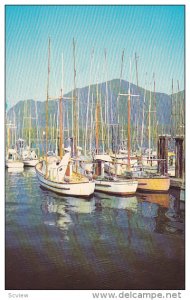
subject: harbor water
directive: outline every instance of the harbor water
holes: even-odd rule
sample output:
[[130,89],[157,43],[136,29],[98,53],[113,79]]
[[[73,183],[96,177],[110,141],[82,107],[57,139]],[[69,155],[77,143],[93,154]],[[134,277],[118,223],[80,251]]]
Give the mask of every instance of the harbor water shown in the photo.
[[17,290],[65,290],[118,289],[127,290],[154,289],[158,290],[181,289],[185,288],[184,220],[185,208],[184,202],[179,200],[179,195],[172,190],[167,194],[137,194],[127,197],[119,197],[96,193],[89,199],[60,196],[39,187],[34,168],[25,169],[19,172],[5,171],[6,188],[5,211],[6,215],[5,256],[5,288]]

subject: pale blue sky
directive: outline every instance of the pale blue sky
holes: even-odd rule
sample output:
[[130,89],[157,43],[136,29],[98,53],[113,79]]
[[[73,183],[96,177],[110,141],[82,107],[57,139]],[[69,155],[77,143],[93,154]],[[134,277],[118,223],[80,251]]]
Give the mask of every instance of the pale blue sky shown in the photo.
[[[145,87],[145,73],[150,86],[154,72],[156,77],[156,91],[171,93],[171,82],[174,78],[174,90],[177,90],[177,80],[179,80],[180,90],[184,89],[184,6],[55,6],[47,6],[6,6],[6,99],[10,106],[18,101],[31,98],[42,100],[46,99],[48,42],[48,37],[51,37],[51,62],[50,95],[54,97],[59,95],[61,86],[62,53],[63,53],[64,63],[63,90],[68,93],[73,87],[73,63],[72,40],[74,36],[76,43],[76,68],[77,72],[76,83],[79,88],[93,83],[120,77],[120,71],[122,50],[125,49],[125,57],[123,75],[123,79],[129,80],[129,58],[132,57],[132,82],[136,83],[134,56],[136,51],[139,57],[138,63],[139,85]],[[92,71],[92,76],[90,80],[90,55],[94,47],[94,61]],[[105,70],[104,49],[107,48],[107,76]]]

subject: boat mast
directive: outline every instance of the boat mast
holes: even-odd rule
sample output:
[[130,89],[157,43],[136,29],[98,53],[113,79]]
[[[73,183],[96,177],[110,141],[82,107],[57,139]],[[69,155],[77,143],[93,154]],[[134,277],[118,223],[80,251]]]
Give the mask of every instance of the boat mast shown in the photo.
[[[147,83],[145,79],[145,83],[144,96],[143,106],[142,117],[142,121],[141,136],[141,156],[142,154],[143,141],[144,133],[144,111],[145,107],[146,93],[146,85]],[[147,76],[147,73],[146,74]]]
[[55,114],[54,112],[53,121],[53,138],[52,136],[53,142],[53,147],[55,150],[54,146],[55,148],[55,125],[56,123],[55,118]]
[[109,117],[108,102],[108,89],[107,74],[107,52],[105,48],[104,52],[105,56],[105,65],[106,81],[106,96],[105,101],[106,99],[105,104],[105,123],[107,126],[107,149],[109,150],[110,143],[109,130]]
[[64,153],[63,152],[63,148],[64,134],[63,125],[64,123],[63,118],[64,120],[63,115],[63,73],[64,75],[63,66],[63,52],[62,54],[62,73],[61,88],[61,92],[59,100],[59,136],[60,134],[59,141],[59,155],[61,160],[62,158]]
[[[140,98],[137,105],[136,121],[136,146],[138,150],[139,148],[140,132],[139,119],[140,121]],[[139,93],[139,88],[138,73],[138,67],[137,62],[139,58],[140,57],[136,55],[138,54],[135,52],[135,58],[136,74],[136,78],[137,90]]]
[[84,150],[84,154],[86,157],[87,143],[87,130],[88,126],[89,112],[89,105],[90,97],[91,81],[92,66],[93,60],[94,50],[93,48],[91,55],[90,71],[90,81],[88,91],[87,107],[87,108],[86,124],[85,125],[85,135]]
[[102,111],[102,107],[101,92],[100,95],[100,116],[101,128],[101,132],[102,146],[102,151],[104,155],[104,135],[103,120]]
[[[129,80],[128,94],[120,94],[120,96],[126,96],[128,97],[127,104],[128,111],[127,116],[127,121],[128,119],[127,124],[128,124],[127,129],[127,137],[128,143],[127,141],[128,157],[128,170],[130,170],[130,159],[131,145],[130,141],[131,137],[130,132],[131,128],[130,127],[131,109],[130,101],[131,97],[130,90],[130,82]],[[130,61],[130,81],[131,79],[131,59]]]
[[29,149],[31,146],[31,104],[30,106],[30,110],[29,123]]
[[68,113],[69,108],[67,105],[67,138],[69,138],[70,134],[69,124],[69,120]]
[[156,112],[157,114],[156,107],[156,86],[155,77],[155,73],[153,73],[154,83],[154,123],[155,121],[154,126],[155,133],[154,140],[155,149],[156,151],[157,143],[157,135],[158,137],[157,130],[157,123]]
[[139,57],[137,55],[135,51],[135,58],[136,72],[136,76],[137,88],[138,86],[138,72],[137,61]]
[[90,124],[90,137],[89,150],[91,154],[92,151],[92,139],[93,125],[93,92],[92,94],[91,107],[90,111],[91,115]]
[[36,123],[36,135],[37,143],[36,143],[38,146],[39,148],[39,136],[38,132],[39,134],[38,129],[38,119],[37,104],[37,100],[35,100],[35,109]]
[[98,82],[97,85],[97,97],[96,112],[96,154],[100,153],[99,152],[99,120],[100,110],[100,106],[98,98]]
[[121,66],[120,75],[119,93],[117,99],[117,121],[119,127],[120,118],[119,120],[119,100],[121,89],[121,84],[123,69],[124,54],[124,49],[122,52]]
[[17,127],[16,126],[16,115],[14,110],[13,109],[14,117],[14,130],[15,128],[14,135],[14,145],[16,145],[17,129],[16,131]]
[[148,141],[149,147],[149,158],[150,160],[150,155],[151,141],[151,120],[150,116],[151,110],[151,88],[150,90],[150,100],[149,104],[148,119],[148,139],[149,143]]
[[55,140],[56,138],[55,151],[56,155],[58,155],[58,141],[59,131],[58,133],[59,123],[58,125],[59,121],[58,123],[59,113],[59,103],[58,101],[57,107],[56,122],[56,135]]
[[127,133],[128,139],[128,148],[127,146],[128,150],[128,170],[130,170],[130,161],[131,145],[131,131],[130,133],[131,129],[130,127],[131,111],[131,106],[130,104],[131,100],[131,96],[134,97],[139,97],[139,95],[137,95],[131,94],[130,88],[131,76],[132,72],[131,74],[131,58],[130,60],[130,79],[129,83],[128,94],[118,94],[121,96],[128,96],[127,107],[128,105],[128,123],[127,121],[128,125]]
[[[80,120],[80,92],[78,92],[78,108],[77,112],[78,120]],[[79,126],[79,122],[78,122],[77,137],[77,145],[79,146],[80,135]],[[81,120],[81,130],[83,129],[82,122],[83,124],[83,120]]]
[[49,87],[50,71],[50,39],[49,37],[48,48],[48,70],[47,85],[47,89],[46,106],[46,179],[48,175],[48,168],[47,164],[48,166],[47,160],[48,144],[48,120],[49,122],[48,117],[48,107],[49,91]]
[[7,152],[10,147],[10,128],[8,124],[7,129]]
[[[130,83],[129,81],[128,97],[128,170],[130,170],[130,159],[131,147],[131,143],[130,138],[131,140],[130,131],[131,130],[130,127],[131,111],[131,107],[130,102],[131,98],[130,91]],[[131,73],[131,59],[130,61],[130,75]]]
[[73,124],[74,122],[73,127],[73,133],[74,149],[74,156],[78,155],[77,154],[77,143],[78,139],[77,134],[78,136],[77,125],[77,111],[76,94],[76,73],[75,56],[75,42],[73,37],[73,52],[74,68],[74,83],[73,100]]
[[171,103],[171,120],[170,118],[171,124],[171,136],[172,136],[176,135],[174,133],[174,121],[173,114],[174,116],[173,107],[173,77],[172,80],[172,88]]
[[59,100],[59,131],[60,135],[59,140],[59,155],[62,160],[63,154],[63,111],[62,100],[63,98],[62,93],[62,88],[61,90],[61,94]]

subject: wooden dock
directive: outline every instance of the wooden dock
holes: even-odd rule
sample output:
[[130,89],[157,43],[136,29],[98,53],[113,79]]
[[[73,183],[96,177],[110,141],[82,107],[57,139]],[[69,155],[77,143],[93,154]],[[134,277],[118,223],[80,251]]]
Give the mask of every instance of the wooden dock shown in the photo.
[[185,183],[184,179],[172,177],[170,177],[170,187],[173,188],[185,189]]

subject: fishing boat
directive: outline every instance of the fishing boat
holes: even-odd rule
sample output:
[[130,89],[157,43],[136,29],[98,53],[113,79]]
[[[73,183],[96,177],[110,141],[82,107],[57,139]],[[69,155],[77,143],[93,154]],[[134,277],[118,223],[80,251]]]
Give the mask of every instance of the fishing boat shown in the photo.
[[36,150],[34,150],[29,147],[25,147],[27,148],[22,151],[22,157],[24,165],[24,166],[31,167],[35,167],[38,162],[39,162],[38,157],[35,151]]
[[18,151],[23,161],[24,165],[24,166],[29,167],[35,167],[38,162],[39,162],[38,157],[36,153],[36,149],[31,148],[30,146],[26,146],[26,144],[24,140],[20,138],[16,141],[17,152]]
[[[63,195],[88,197],[94,193],[95,186],[95,182],[78,172],[78,168],[77,164],[71,156],[71,150],[63,155],[63,147],[64,149],[63,136],[64,133],[63,128],[63,103],[62,88],[61,93],[59,100],[59,131],[60,135],[59,144],[59,156],[47,156],[48,148],[48,105],[49,93],[48,89],[49,85],[50,61],[50,40],[49,40],[48,63],[48,80],[47,89],[46,112],[46,155],[45,159],[41,161],[37,164],[35,168],[37,176],[41,186],[47,189]],[[74,141],[74,147],[70,147],[72,149],[74,148],[74,154],[76,155],[77,146],[76,141],[77,141],[76,134],[77,120],[75,115],[74,122],[74,138],[71,140]],[[77,97],[74,97],[75,102]],[[75,111],[75,105],[74,107],[74,113]]]
[[17,149],[8,149],[7,153],[6,162],[6,167],[9,168],[23,168],[24,164],[22,160],[20,158],[16,150]]
[[41,161],[37,164],[35,168],[37,176],[41,186],[49,190],[56,192],[60,194],[74,196],[89,196],[93,194],[95,186],[95,182],[90,180],[85,176],[79,173],[73,171],[73,165],[70,159],[70,153],[66,153],[61,160],[59,157],[48,157],[47,162],[45,160]]
[[94,161],[96,165],[96,171],[95,171],[97,178],[96,176],[95,185],[95,191],[98,191],[115,195],[128,195],[133,194],[137,191],[138,181],[135,179],[131,179],[119,178],[115,175],[109,174],[105,175],[104,170],[104,166],[105,162],[110,162],[109,157],[106,159],[106,155],[96,155]]
[[149,175],[151,174],[145,175],[142,174],[138,176],[140,177],[135,177],[138,181],[138,190],[144,192],[142,191],[149,192],[168,192],[170,185],[170,180],[169,176],[155,174],[154,176]]
[[[15,124],[11,123],[12,122],[7,122],[6,125],[7,133],[7,137],[6,154],[6,160],[5,165],[7,168],[16,169],[20,168],[22,169],[24,165],[22,160],[15,146],[16,134],[16,130],[15,133],[15,138],[13,138],[13,134],[12,135],[12,140],[11,138],[11,130],[16,129],[16,128]],[[12,132],[13,133],[13,130]]]
[[100,178],[96,179],[95,184],[95,191],[97,191],[111,194],[116,195],[130,195],[135,193],[137,189],[138,181],[134,179],[135,180],[127,179],[129,180],[125,179],[121,180],[122,179],[115,179],[115,177],[111,176],[113,177],[108,177]]
[[94,158],[95,170],[95,191],[118,195],[126,195],[133,194],[135,193],[137,189],[138,181],[134,179],[121,179],[117,178],[116,174],[114,175],[110,175],[112,174],[105,175],[104,169],[105,167],[105,162],[110,163],[112,164],[112,160],[110,156],[108,155],[103,154],[99,154],[99,131],[100,133],[99,126],[100,123],[99,120],[100,104],[98,98],[98,88],[97,90],[97,95],[96,114],[95,112],[96,118],[96,153],[97,153]]

